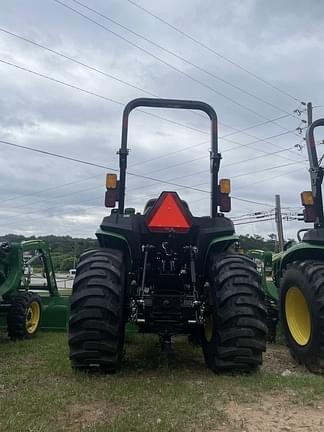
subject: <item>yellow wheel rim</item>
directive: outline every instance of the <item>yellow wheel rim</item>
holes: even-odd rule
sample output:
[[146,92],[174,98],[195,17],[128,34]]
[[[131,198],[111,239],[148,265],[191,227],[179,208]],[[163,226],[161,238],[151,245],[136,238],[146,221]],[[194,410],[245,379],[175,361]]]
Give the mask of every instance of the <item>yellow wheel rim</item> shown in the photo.
[[204,334],[207,341],[208,342],[210,342],[212,340],[213,334],[213,317],[211,313],[207,318],[206,321],[204,328]]
[[29,306],[27,310],[26,319],[26,330],[28,334],[32,335],[37,329],[39,324],[40,318],[40,306],[38,302],[37,301],[33,301]]
[[304,296],[301,290],[297,287],[293,286],[288,289],[285,300],[285,315],[289,330],[293,338],[298,345],[305,346],[309,342],[311,334],[311,319],[308,305]]

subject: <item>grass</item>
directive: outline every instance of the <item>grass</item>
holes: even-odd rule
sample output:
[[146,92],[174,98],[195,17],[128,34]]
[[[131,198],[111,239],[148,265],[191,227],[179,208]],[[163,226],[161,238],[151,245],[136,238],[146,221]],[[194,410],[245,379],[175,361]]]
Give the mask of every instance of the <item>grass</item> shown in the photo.
[[284,378],[280,373],[265,370],[249,375],[215,375],[206,370],[200,349],[190,347],[185,339],[179,338],[175,344],[176,357],[170,360],[161,355],[155,337],[136,335],[128,338],[122,372],[111,376],[74,373],[70,368],[66,335],[62,333],[39,333],[35,339],[13,343],[4,336],[0,337],[0,431],[21,432],[81,431],[144,432],[225,430],[228,420],[227,405],[232,401],[239,403],[250,403],[268,395],[276,395],[284,393],[286,397],[293,397],[296,404],[311,403],[324,397],[324,377],[314,376],[304,371]]

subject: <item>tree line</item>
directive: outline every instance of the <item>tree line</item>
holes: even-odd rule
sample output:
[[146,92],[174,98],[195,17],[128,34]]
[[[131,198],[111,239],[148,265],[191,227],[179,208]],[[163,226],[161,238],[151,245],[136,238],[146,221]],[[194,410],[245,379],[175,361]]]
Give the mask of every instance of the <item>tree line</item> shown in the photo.
[[84,251],[95,248],[97,245],[97,240],[90,238],[73,238],[70,236],[58,236],[52,235],[35,237],[37,236],[26,237],[22,235],[8,234],[4,236],[0,236],[0,242],[19,243],[23,241],[36,239],[45,241],[48,245],[51,251],[54,268],[57,272],[66,272],[73,268],[78,261],[79,257]]
[[[57,272],[65,272],[74,267],[82,253],[87,250],[95,248],[97,245],[97,240],[93,238],[73,238],[70,236],[57,236],[53,235],[34,237],[36,236],[26,237],[22,235],[8,234],[4,236],[0,236],[0,242],[14,242],[19,243],[23,241],[35,239],[42,240],[48,244],[50,249],[54,267]],[[276,244],[275,239],[276,238],[275,234],[269,234],[267,239],[266,239],[259,235],[240,235],[239,238],[240,246],[245,251],[251,249],[260,249],[264,250],[275,251]]]

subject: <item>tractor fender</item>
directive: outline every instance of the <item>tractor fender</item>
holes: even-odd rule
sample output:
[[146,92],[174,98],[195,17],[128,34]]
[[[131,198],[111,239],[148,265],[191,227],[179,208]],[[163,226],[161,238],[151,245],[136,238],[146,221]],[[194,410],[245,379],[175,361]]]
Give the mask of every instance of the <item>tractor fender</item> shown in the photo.
[[20,286],[23,275],[23,261],[22,254],[21,245],[16,243],[10,245],[10,250],[7,264],[0,262],[0,265],[3,265],[4,267],[8,267],[9,270],[5,280],[0,286],[0,297],[2,296],[3,298],[8,299],[16,294]]
[[233,245],[237,240],[238,242],[238,236],[234,235],[226,235],[228,236],[223,236],[215,238],[211,241],[207,247],[205,255],[203,259],[203,264],[204,274],[206,274],[205,271],[208,259],[209,256],[212,251],[216,249],[218,253],[222,253],[227,251],[231,245]]
[[125,254],[127,270],[130,271],[132,264],[132,256],[131,249],[129,243],[126,238],[122,235],[111,231],[106,231],[99,228],[96,233],[100,246],[106,248],[111,248],[123,251],[124,255]]
[[318,245],[305,242],[301,242],[293,246],[283,253],[281,257],[278,270],[279,270],[279,276],[281,277],[288,264],[294,261],[313,260],[324,260],[324,248],[322,245]]

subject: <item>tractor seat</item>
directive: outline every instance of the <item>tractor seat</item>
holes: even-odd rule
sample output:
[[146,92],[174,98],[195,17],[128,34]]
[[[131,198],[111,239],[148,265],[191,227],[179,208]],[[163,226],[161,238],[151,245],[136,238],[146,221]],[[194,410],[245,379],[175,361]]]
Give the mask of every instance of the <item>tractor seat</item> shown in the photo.
[[[154,205],[157,200],[157,198],[152,199],[148,200],[146,204],[145,205],[144,209],[143,214],[147,214],[151,209]],[[186,209],[190,214],[190,210],[187,202],[183,200],[181,200],[182,203]]]

